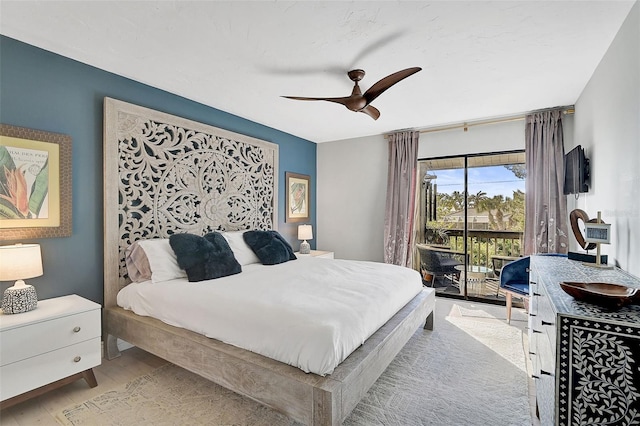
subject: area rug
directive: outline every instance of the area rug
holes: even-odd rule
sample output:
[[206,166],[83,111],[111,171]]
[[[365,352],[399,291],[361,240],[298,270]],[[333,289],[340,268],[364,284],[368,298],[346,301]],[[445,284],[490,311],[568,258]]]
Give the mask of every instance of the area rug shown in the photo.
[[[459,309],[458,303],[444,302],[446,314],[437,315],[434,331],[418,330],[346,420],[345,425],[379,426],[465,425],[522,426],[531,424],[528,396],[528,385],[522,331],[487,313],[482,309]],[[294,425],[298,423],[249,399],[238,395],[181,368],[168,364],[115,389],[106,392],[83,403],[66,408],[55,416],[62,425],[240,425],[255,426]]]

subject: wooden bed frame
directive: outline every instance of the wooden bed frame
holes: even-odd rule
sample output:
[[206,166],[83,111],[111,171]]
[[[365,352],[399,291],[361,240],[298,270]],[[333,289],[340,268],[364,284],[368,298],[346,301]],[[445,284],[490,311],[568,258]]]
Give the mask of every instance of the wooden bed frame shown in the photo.
[[[168,325],[156,319],[140,316],[116,306],[117,293],[127,282],[126,267],[123,271],[123,242],[130,243],[139,238],[166,237],[167,225],[150,224],[153,231],[133,230],[122,225],[128,213],[121,211],[119,205],[127,203],[121,184],[124,179],[118,165],[123,142],[119,139],[123,125],[118,120],[128,112],[147,115],[155,122],[177,122],[185,128],[222,134],[225,141],[234,138],[244,143],[257,143],[262,146],[267,143],[154,111],[106,98],[105,103],[104,198],[105,202],[104,265],[104,331],[107,360],[120,355],[116,339],[121,339],[206,378],[222,386],[277,410],[298,421],[311,425],[337,425],[341,424],[406,343],[421,325],[426,329],[433,329],[433,313],[435,305],[435,292],[431,289],[424,289],[335,369],[333,373],[324,377],[306,373],[297,368],[190,331]],[[273,182],[275,190],[267,196],[272,197],[272,227],[277,223],[277,148]],[[185,231],[186,227],[173,224],[173,231]]]

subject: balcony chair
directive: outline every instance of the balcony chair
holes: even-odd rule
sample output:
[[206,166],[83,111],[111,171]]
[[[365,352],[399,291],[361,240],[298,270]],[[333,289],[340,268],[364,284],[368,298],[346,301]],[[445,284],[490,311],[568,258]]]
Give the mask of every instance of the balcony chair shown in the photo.
[[425,278],[427,274],[431,276],[431,287],[434,287],[435,281],[437,276],[446,277],[450,279],[452,284],[454,282],[453,277],[458,275],[461,272],[454,267],[465,263],[458,258],[465,255],[462,253],[446,249],[436,248],[427,245],[419,244],[415,244],[420,254],[421,271]]
[[[503,266],[500,275],[500,287],[505,293],[506,299],[507,323],[510,323],[512,304],[512,297],[514,296],[523,298],[526,310],[528,311],[529,285],[529,275],[530,257],[528,256],[510,262]],[[538,255],[553,256],[557,256],[566,257],[567,255],[563,254],[547,253]]]

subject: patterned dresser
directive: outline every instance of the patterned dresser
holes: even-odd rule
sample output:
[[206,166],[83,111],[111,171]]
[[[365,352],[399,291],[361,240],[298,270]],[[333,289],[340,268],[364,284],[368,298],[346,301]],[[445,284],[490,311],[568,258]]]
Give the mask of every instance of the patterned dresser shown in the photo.
[[640,288],[640,280],[618,269],[598,269],[564,257],[532,256],[530,268],[530,305],[529,328],[530,353],[536,386],[536,400],[541,426],[560,425],[640,425],[640,305],[629,305],[617,311],[611,311],[588,303],[577,301],[563,291],[559,285],[561,281],[614,283]]

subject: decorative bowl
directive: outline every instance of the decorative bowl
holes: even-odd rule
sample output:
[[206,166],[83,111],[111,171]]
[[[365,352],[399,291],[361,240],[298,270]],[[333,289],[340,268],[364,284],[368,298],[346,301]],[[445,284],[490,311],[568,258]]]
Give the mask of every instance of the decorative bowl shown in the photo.
[[636,288],[631,288],[623,285],[617,284],[593,282],[560,282],[561,288],[568,294],[578,300],[599,305],[608,308],[612,309],[620,308],[625,305],[635,303],[640,303],[640,289]]

